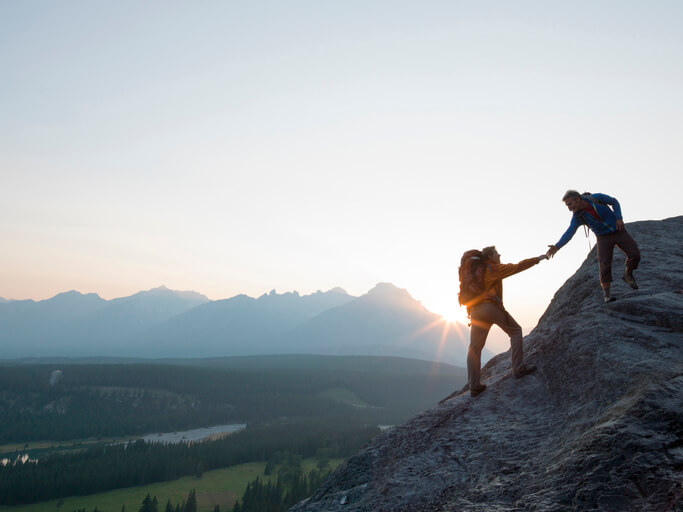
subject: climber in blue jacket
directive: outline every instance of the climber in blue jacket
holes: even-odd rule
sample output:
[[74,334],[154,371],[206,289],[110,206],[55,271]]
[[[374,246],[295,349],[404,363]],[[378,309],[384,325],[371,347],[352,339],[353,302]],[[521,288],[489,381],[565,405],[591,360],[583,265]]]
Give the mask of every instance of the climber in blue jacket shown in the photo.
[[602,193],[590,194],[586,193],[582,194],[574,190],[568,190],[562,199],[573,214],[569,227],[556,244],[550,245],[546,254],[550,258],[574,236],[579,226],[585,225],[593,231],[597,238],[597,245],[600,279],[605,303],[614,300],[611,296],[610,289],[612,278],[611,268],[614,246],[619,247],[626,256],[625,270],[622,278],[632,289],[639,289],[632,272],[638,267],[641,255],[639,249],[635,241],[625,229],[619,202],[614,198]]

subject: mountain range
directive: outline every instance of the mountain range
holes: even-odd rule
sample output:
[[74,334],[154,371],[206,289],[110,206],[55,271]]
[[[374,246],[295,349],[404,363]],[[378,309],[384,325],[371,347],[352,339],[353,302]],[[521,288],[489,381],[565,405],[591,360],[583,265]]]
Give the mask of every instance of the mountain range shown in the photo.
[[461,366],[465,364],[468,330],[464,326],[447,323],[438,315],[427,310],[405,290],[388,283],[380,283],[366,294],[355,298],[339,287],[302,296],[297,292],[278,294],[274,290],[255,299],[242,294],[228,299],[212,301],[197,292],[174,291],[163,286],[126,297],[106,300],[93,293],[65,292],[46,300],[0,301],[0,358],[71,357],[208,357],[275,354],[370,355],[389,355],[452,363]]

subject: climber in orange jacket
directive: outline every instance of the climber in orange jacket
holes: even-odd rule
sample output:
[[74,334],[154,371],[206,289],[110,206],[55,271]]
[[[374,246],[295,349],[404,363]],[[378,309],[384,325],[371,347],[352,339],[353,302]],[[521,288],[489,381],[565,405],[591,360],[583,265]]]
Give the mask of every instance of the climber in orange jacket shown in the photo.
[[523,260],[516,264],[502,264],[495,246],[482,249],[483,269],[483,292],[472,305],[468,305],[468,312],[471,318],[470,343],[467,358],[468,378],[471,396],[477,396],[485,390],[486,386],[480,382],[481,370],[481,354],[490,329],[494,324],[499,326],[510,338],[513,375],[518,379],[537,370],[535,365],[527,365],[523,363],[522,332],[521,327],[505,309],[503,303],[503,279],[523,271],[537,264],[543,259],[547,259],[546,255]]

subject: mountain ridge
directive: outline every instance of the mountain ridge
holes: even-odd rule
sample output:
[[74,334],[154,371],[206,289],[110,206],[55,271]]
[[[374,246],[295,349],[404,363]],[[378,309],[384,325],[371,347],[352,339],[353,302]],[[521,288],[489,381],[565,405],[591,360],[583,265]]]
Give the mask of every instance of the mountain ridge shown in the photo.
[[[255,298],[240,294],[231,298],[212,301],[197,292],[178,292],[163,286],[107,301],[96,294],[84,294],[71,290],[40,302],[22,301],[0,304],[0,358],[45,357],[211,357],[276,354],[365,355],[392,355],[464,365],[466,346],[466,330],[447,323],[440,316],[430,312],[406,290],[389,283],[379,283],[365,294],[355,298],[339,287],[302,296],[296,291],[279,294],[274,290]],[[25,320],[18,321],[14,312],[25,314]],[[42,317],[51,318],[49,325],[43,326]],[[66,312],[58,304],[73,306]]]
[[388,283],[380,283],[365,294],[339,307],[328,310],[298,326],[287,334],[287,340],[299,340],[300,352],[315,350],[323,354],[340,355],[346,353],[369,355],[393,355],[400,346],[402,356],[435,360],[437,353],[445,361],[458,361],[462,367],[466,360],[467,342],[467,331],[442,320],[442,316],[430,312],[405,290]]
[[[683,216],[669,219],[631,223],[626,226],[640,246],[644,256],[636,276],[641,287],[636,292],[616,280],[612,289],[618,301],[604,305],[598,281],[595,248],[574,275],[558,290],[536,328],[524,339],[526,361],[538,365],[538,371],[522,379],[512,378],[509,352],[495,356],[481,372],[488,389],[475,399],[464,388],[452,398],[411,418],[408,422],[376,437],[362,450],[342,464],[313,496],[291,508],[290,512],[378,511],[551,511],[656,512],[680,510],[683,500],[682,477],[683,459],[683,416],[680,406],[683,395],[683,243]],[[624,255],[615,253],[615,273],[624,265]]]

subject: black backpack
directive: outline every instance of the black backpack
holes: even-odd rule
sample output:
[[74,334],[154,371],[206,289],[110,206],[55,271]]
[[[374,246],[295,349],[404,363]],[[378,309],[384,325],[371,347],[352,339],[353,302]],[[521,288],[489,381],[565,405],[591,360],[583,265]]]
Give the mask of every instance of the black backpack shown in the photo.
[[484,292],[484,265],[482,252],[478,250],[469,250],[462,255],[459,270],[460,289],[458,295],[460,305],[464,305],[469,308],[477,304],[479,298]]

